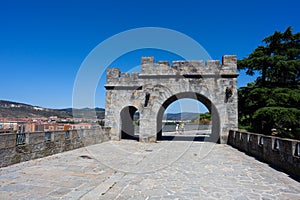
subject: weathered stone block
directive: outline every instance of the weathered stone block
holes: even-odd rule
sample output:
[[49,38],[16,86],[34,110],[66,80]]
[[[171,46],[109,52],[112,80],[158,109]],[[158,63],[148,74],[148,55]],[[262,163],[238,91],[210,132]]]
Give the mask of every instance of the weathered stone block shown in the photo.
[[206,66],[205,67],[212,70],[217,70],[220,66],[220,61],[218,60],[207,60],[206,62]]
[[16,146],[16,134],[14,133],[3,133],[5,134],[0,134],[0,149],[13,147]]
[[144,56],[146,57],[142,57],[142,62],[141,63],[142,65],[146,65],[147,64],[148,65],[152,65],[153,67],[154,63],[154,57],[148,57]]
[[236,66],[237,64],[237,59],[236,55],[224,55],[222,58],[222,65],[227,66]]
[[28,134],[29,143],[27,144],[34,144],[43,143],[45,140],[45,133],[43,132],[36,132]]

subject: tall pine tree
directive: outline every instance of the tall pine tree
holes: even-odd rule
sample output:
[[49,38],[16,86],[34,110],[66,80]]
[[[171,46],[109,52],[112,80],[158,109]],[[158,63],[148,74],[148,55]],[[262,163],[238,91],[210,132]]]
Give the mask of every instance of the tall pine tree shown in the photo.
[[240,125],[249,129],[249,130],[265,134],[269,134],[273,128],[277,129],[282,137],[288,137],[300,139],[300,33],[293,34],[290,26],[283,32],[276,32],[272,35],[263,39],[264,46],[258,46],[248,57],[238,61],[238,68],[246,70],[247,75],[253,75],[258,72],[260,75],[254,83],[248,84],[248,86],[239,89],[239,119]]
[[261,75],[257,81],[258,84],[266,85],[270,84],[272,85],[276,84],[283,85],[290,84],[288,85],[293,85],[298,83],[300,79],[300,33],[292,34],[292,28],[288,27],[284,32],[280,32],[276,31],[272,36],[267,37],[262,41],[266,44],[263,46],[258,46],[248,57],[238,61],[238,65],[239,69],[246,69],[246,73],[249,75],[253,75],[257,70]]

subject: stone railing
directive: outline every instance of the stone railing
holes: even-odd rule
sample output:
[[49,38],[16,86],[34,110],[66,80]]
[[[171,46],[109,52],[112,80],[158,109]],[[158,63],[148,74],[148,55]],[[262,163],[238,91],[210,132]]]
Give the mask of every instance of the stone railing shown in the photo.
[[110,128],[104,127],[106,128],[72,130],[64,131],[44,132],[22,133],[23,134],[10,133],[0,134],[0,167],[5,167],[17,163],[51,155],[87,146],[104,142],[110,140]]
[[228,140],[228,144],[240,150],[245,152],[249,155],[253,156],[260,160],[279,168],[288,173],[292,175],[300,176],[300,141],[296,140],[289,139],[276,137],[272,136],[258,134],[254,133],[237,131],[230,130]]
[[[199,124],[201,125],[193,124],[186,124],[184,128],[184,131],[190,131],[194,130],[192,131],[207,130],[211,130],[212,125],[205,125]],[[163,125],[162,128],[162,132],[175,132],[176,130],[176,124],[169,124],[167,125]],[[135,125],[134,126],[134,133],[139,133],[139,126]]]
[[[186,124],[184,127],[184,131],[190,131],[195,130],[193,131],[202,130],[211,130],[211,125],[195,124]],[[162,130],[164,132],[175,132],[176,130],[176,124],[172,125],[174,124],[170,125],[169,124],[167,125],[163,125]]]

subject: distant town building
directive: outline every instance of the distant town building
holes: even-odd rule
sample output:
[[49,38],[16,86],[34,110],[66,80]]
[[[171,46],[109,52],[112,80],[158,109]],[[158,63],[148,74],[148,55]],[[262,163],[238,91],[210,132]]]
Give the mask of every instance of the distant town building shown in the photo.
[[52,116],[48,118],[42,117],[44,118],[0,118],[0,134],[3,133],[8,133],[13,132],[17,133],[36,132],[48,132],[62,130],[90,129],[93,128],[101,126],[98,124],[104,124],[102,120],[95,120],[83,119],[63,118],[59,118],[56,116]]

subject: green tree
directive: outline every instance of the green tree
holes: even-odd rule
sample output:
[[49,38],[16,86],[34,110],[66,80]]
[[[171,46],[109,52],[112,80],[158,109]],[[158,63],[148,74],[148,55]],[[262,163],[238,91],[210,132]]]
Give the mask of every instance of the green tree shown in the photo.
[[277,31],[272,35],[265,38],[262,42],[266,45],[262,46],[258,46],[248,57],[238,61],[238,69],[245,69],[248,75],[254,75],[256,71],[262,75],[258,77],[257,82],[262,85],[275,85],[273,84],[282,85],[291,84],[293,85],[298,83],[300,79],[300,33],[292,34],[292,28],[288,27],[283,33]]
[[199,124],[210,124],[211,120],[211,113],[209,112],[205,112],[207,113],[203,113],[199,114],[199,119],[198,117]]
[[211,116],[210,112],[205,112],[207,113],[203,113],[199,114],[199,119],[201,120],[202,119],[211,120]]
[[300,33],[293,34],[290,26],[283,32],[276,32],[263,40],[265,46],[258,46],[248,57],[238,61],[238,68],[246,70],[247,75],[254,75],[257,71],[260,75],[255,82],[249,84],[245,87],[240,88],[238,92],[239,102],[239,126],[255,132],[269,134],[272,128],[278,129],[283,137],[290,137],[300,139],[299,127],[300,127],[300,44]]
[[300,117],[300,110],[295,108],[273,107],[265,107],[258,109],[254,114],[253,118],[255,123],[254,122],[255,129],[259,132],[266,133],[273,128],[276,128],[281,134],[281,136],[285,137],[289,137],[293,138],[300,139],[299,135],[297,134],[299,125],[300,125],[299,121]]

